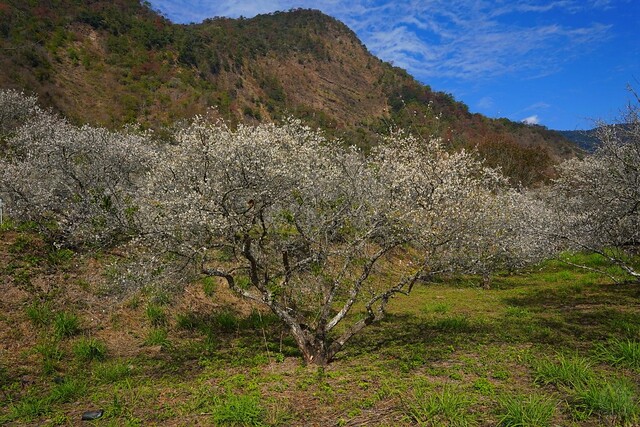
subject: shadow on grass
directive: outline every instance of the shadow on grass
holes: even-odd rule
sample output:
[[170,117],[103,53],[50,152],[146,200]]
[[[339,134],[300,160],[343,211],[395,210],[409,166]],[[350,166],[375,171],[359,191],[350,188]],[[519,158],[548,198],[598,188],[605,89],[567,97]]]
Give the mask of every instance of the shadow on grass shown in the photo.
[[426,319],[410,314],[389,314],[380,322],[371,326],[349,342],[342,353],[338,354],[339,359],[359,358],[368,355],[374,354],[381,359],[399,364],[401,370],[405,371],[428,363],[447,359],[454,349],[474,343],[483,341],[483,337],[492,333],[493,329],[491,324],[484,322],[480,322],[466,316],[450,315],[430,319]]
[[538,288],[521,295],[504,298],[504,303],[526,310],[532,314],[529,318],[514,322],[505,319],[504,326],[512,332],[519,322],[522,331],[526,332],[519,338],[533,337],[545,331],[551,339],[547,343],[583,347],[593,342],[614,337],[625,338],[640,338],[640,287],[636,284],[606,284],[604,285],[569,285],[552,288]]

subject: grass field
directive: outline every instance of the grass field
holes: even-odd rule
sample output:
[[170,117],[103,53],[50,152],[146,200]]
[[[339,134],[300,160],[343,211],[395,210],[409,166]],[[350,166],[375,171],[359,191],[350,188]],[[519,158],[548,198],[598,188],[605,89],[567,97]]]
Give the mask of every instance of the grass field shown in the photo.
[[[522,273],[495,275],[491,290],[482,290],[476,277],[450,278],[440,283],[419,285],[410,297],[397,298],[390,305],[388,318],[356,337],[334,363],[325,368],[303,366],[292,339],[273,316],[234,298],[219,284],[210,280],[194,283],[178,294],[143,289],[124,298],[104,288],[107,254],[91,258],[47,247],[33,233],[5,228],[0,234],[0,420],[1,425],[196,426],[629,426],[640,425],[640,285],[614,283],[608,276],[551,261]],[[621,276],[595,256],[575,255],[572,260]],[[96,421],[80,422],[83,411],[102,409],[105,414]]]

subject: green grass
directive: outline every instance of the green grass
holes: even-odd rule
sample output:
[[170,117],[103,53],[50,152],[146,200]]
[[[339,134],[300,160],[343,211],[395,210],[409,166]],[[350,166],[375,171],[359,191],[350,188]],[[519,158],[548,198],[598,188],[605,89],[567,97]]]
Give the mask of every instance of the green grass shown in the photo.
[[558,355],[557,359],[543,359],[536,362],[534,366],[535,376],[535,382],[543,384],[553,384],[557,386],[562,385],[570,387],[574,389],[589,383],[594,377],[594,373],[592,369],[592,364],[588,359],[576,356],[570,357],[563,355]]
[[203,319],[195,313],[188,312],[190,313],[178,313],[176,316],[176,328],[189,331],[195,331],[203,328],[204,324]]
[[596,355],[600,361],[601,360],[611,364],[614,366],[619,366],[631,368],[640,371],[640,342],[635,340],[625,339],[613,339],[604,344],[599,344],[596,349]]
[[473,389],[479,393],[486,396],[490,396],[494,394],[495,390],[494,385],[490,381],[485,378],[478,378],[472,385]]
[[114,383],[124,379],[129,378],[132,374],[132,366],[128,363],[117,361],[107,362],[96,365],[93,368],[93,375],[99,382],[106,383]]
[[74,252],[68,249],[60,249],[56,250],[53,250],[48,253],[47,258],[48,261],[51,265],[59,267],[68,267],[71,263],[74,256]]
[[527,396],[509,396],[501,400],[502,407],[499,425],[505,427],[543,427],[550,426],[555,413],[557,404],[548,397],[532,394]]
[[613,380],[611,381],[604,381],[592,382],[578,389],[574,397],[575,401],[574,405],[582,412],[589,416],[595,414],[605,419],[611,421],[614,425],[635,426],[640,419],[640,409],[634,387],[626,381],[622,380]]
[[240,324],[240,319],[237,314],[230,310],[226,310],[213,314],[210,319],[211,324],[221,331],[227,333],[233,332],[237,330]]
[[204,290],[205,295],[209,297],[213,297],[215,293],[217,286],[217,284],[214,278],[210,277],[206,277],[202,279],[203,292]]
[[26,312],[27,316],[34,326],[39,327],[46,327],[50,325],[54,316],[50,303],[44,303],[37,301],[26,308]]
[[77,379],[65,379],[55,385],[50,394],[49,399],[51,403],[66,403],[74,401],[85,393],[87,388],[86,384],[84,382]]
[[[103,408],[106,414],[100,422],[106,426],[147,425],[293,426],[297,425],[470,426],[631,426],[638,423],[638,385],[640,381],[636,355],[640,326],[637,284],[615,284],[605,276],[552,261],[525,272],[497,274],[491,290],[479,290],[477,277],[449,278],[436,283],[416,285],[412,296],[391,299],[387,318],[359,333],[325,369],[302,365],[300,354],[287,328],[268,312],[234,300],[212,280],[211,291],[167,294],[146,288],[122,302],[113,303],[113,316],[99,316],[82,326],[79,317],[88,308],[81,299],[66,299],[64,285],[43,299],[43,295],[15,305],[9,313],[0,313],[0,325],[13,351],[0,355],[4,373],[0,372],[0,425],[67,425],[76,422],[81,409]],[[81,280],[70,264],[56,271],[61,283]],[[86,301],[93,301],[94,286],[74,287],[74,292],[87,292]],[[43,281],[35,266],[28,270],[34,286]],[[81,332],[105,341],[81,337],[67,339]],[[0,274],[13,274],[15,270],[5,267]],[[48,275],[57,267],[46,265]]]
[[472,329],[471,323],[466,316],[452,316],[437,320],[435,324],[435,328],[447,332],[466,332]]
[[166,324],[167,318],[164,308],[162,308],[159,304],[151,303],[147,305],[145,313],[150,322],[152,326],[157,327],[162,326]]
[[73,345],[73,352],[77,359],[82,362],[90,362],[94,360],[103,361],[107,355],[107,349],[106,344],[94,338],[87,338],[83,337]]
[[160,328],[155,328],[150,330],[144,342],[145,345],[149,346],[153,346],[170,347],[170,343],[168,339],[168,333],[166,329]]
[[32,396],[28,396],[14,403],[9,406],[9,415],[7,418],[12,420],[17,419],[25,421],[32,421],[50,412],[52,408],[50,402],[45,398],[40,398]]
[[34,347],[34,351],[42,357],[42,367],[43,373],[48,375],[56,372],[59,366],[65,355],[57,341],[47,340],[42,342]]
[[266,426],[265,420],[266,412],[264,408],[261,404],[259,396],[249,395],[229,395],[214,407],[212,418],[214,425],[224,426],[255,427]]
[[66,311],[56,313],[53,323],[53,327],[55,336],[59,338],[72,337],[80,332],[80,321],[77,315]]
[[427,386],[419,384],[416,384],[413,391],[401,398],[407,418],[421,426],[437,426],[444,425],[454,427],[464,427],[476,425],[475,420],[469,409],[473,402],[465,392],[459,389],[446,386],[439,391],[434,390]]

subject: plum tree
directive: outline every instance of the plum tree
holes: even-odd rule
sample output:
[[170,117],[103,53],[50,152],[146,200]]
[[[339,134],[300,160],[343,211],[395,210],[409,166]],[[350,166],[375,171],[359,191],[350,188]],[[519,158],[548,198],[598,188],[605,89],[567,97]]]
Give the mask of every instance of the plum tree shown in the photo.
[[638,254],[640,247],[640,120],[638,115],[640,102],[636,96],[636,103],[629,105],[618,124],[607,124],[601,123],[597,129],[597,134],[600,144],[594,154],[583,159],[572,159],[562,164],[559,169],[559,176],[553,184],[549,196],[557,211],[558,237],[565,241],[568,248],[592,251],[600,254],[620,267],[640,282],[640,273],[632,262],[633,256]]

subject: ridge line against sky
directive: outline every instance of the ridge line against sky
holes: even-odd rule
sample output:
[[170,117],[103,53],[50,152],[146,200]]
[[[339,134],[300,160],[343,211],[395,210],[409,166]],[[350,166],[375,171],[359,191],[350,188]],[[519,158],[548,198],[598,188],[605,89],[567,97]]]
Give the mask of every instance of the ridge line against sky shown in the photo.
[[205,19],[220,16],[236,18],[299,8],[317,9],[340,20],[350,27],[373,54],[406,70],[420,81],[436,90],[448,92],[467,104],[472,112],[545,126],[555,129],[584,129],[592,127],[595,119],[611,121],[630,99],[625,87],[629,84],[640,87],[640,1],[634,0],[397,0],[313,0],[218,0],[151,0],[149,4],[175,23],[200,22]]

